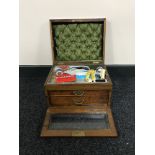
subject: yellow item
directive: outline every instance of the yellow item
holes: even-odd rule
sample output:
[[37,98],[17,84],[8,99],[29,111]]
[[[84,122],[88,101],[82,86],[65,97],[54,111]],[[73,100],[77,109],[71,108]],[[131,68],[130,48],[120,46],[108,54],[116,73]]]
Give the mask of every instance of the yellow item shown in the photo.
[[89,82],[95,82],[96,79],[95,74],[96,71],[94,70],[89,70],[86,74],[86,81]]

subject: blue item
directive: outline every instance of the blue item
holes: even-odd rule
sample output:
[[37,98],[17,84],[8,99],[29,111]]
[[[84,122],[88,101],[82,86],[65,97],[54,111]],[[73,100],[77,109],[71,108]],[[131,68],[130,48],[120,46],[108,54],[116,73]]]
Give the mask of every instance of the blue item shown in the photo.
[[86,78],[86,75],[76,75],[76,79],[78,80],[78,79],[82,80]]
[[86,77],[86,73],[88,72],[84,71],[82,72],[80,72],[76,73],[76,79],[79,80],[84,80]]

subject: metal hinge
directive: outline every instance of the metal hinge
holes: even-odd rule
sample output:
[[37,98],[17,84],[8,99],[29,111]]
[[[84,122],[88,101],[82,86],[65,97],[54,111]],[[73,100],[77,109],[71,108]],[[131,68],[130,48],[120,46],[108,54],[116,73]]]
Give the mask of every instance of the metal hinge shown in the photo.
[[55,64],[59,65],[64,65],[64,62],[60,62],[60,61]]
[[93,64],[99,64],[99,61],[93,61]]

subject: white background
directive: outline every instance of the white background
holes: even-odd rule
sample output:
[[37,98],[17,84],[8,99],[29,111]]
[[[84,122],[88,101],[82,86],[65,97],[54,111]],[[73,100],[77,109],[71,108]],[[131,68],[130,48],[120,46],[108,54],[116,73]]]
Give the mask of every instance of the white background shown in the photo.
[[135,64],[134,57],[134,0],[20,0],[20,47],[19,51],[20,61],[20,65],[52,65],[52,57],[50,43],[50,37],[49,24],[48,22],[50,18],[86,18],[107,17],[107,27],[105,51],[105,64]]

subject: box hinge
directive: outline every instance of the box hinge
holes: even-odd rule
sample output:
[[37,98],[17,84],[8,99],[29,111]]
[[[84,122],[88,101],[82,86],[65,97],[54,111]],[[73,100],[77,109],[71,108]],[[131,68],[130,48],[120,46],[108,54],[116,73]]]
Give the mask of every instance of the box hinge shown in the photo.
[[99,64],[99,61],[93,61],[93,64]]
[[64,65],[64,62],[59,62],[61,61],[57,62],[56,61],[56,65]]

